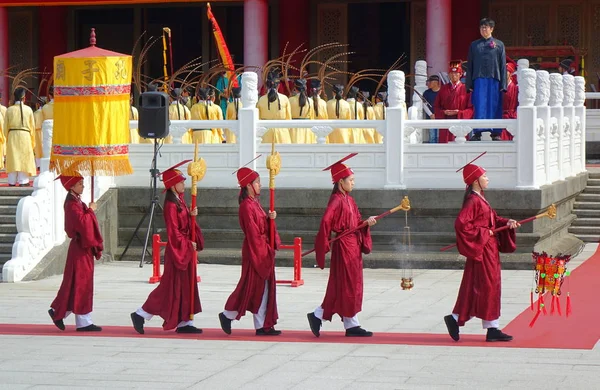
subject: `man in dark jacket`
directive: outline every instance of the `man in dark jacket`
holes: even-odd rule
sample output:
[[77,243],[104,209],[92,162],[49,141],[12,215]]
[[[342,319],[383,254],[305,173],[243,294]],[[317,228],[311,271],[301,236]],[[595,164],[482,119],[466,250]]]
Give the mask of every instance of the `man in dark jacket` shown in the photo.
[[[466,87],[468,92],[472,91],[472,101],[474,108],[474,119],[500,119],[502,115],[502,92],[506,91],[507,86],[506,71],[506,54],[503,42],[491,36],[495,26],[495,22],[487,17],[480,21],[480,28],[481,38],[471,43],[468,56],[468,66],[466,80]],[[502,129],[474,129],[471,141],[480,141],[482,132],[487,131],[491,132],[492,140],[501,140]]]

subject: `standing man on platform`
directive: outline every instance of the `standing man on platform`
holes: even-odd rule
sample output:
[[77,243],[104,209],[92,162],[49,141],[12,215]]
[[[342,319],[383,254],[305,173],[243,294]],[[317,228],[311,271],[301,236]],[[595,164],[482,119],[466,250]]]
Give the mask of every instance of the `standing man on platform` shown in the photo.
[[[423,96],[428,103],[432,111],[434,106],[436,97],[440,89],[440,80],[438,75],[431,75],[427,81],[428,89],[423,92]],[[429,143],[438,143],[438,133],[439,129],[429,129]],[[427,119],[435,119],[435,115],[433,112],[430,116],[425,113],[424,118]]]
[[[506,91],[507,86],[506,71],[506,54],[503,42],[491,36],[496,23],[491,19],[485,18],[480,20],[480,30],[481,38],[471,43],[468,55],[468,66],[466,78],[466,87],[468,92],[472,92],[472,101],[474,108],[474,119],[500,119],[502,115],[502,92]],[[502,129],[474,129],[470,141],[480,141],[482,132],[487,131],[491,132],[492,140],[497,141],[501,140]]]

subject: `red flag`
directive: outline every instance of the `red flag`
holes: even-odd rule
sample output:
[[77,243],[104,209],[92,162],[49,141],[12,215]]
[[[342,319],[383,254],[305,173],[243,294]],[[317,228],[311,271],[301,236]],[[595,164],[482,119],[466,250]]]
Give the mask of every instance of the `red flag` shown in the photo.
[[221,58],[223,64],[228,70],[229,68],[228,75],[229,80],[233,83],[233,88],[238,86],[237,78],[235,76],[235,71],[234,64],[222,33],[217,21],[212,13],[210,3],[207,3],[207,14],[208,18],[212,25],[213,33],[215,37],[217,48]]

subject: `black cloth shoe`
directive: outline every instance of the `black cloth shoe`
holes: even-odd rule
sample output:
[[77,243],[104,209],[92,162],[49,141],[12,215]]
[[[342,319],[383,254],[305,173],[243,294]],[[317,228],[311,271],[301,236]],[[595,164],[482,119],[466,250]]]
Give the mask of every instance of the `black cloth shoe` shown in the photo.
[[444,321],[447,327],[448,332],[451,338],[455,341],[459,341],[460,338],[459,333],[459,327],[457,322],[452,315],[448,315],[444,317]]
[[509,335],[504,333],[500,330],[497,328],[488,328],[487,332],[486,341],[489,342],[504,341],[504,342],[513,340],[513,337]]
[[183,334],[200,334],[203,332],[202,329],[189,325],[183,327],[179,327],[176,329],[176,333]]
[[481,141],[481,135],[474,135],[468,140],[471,141]]
[[369,337],[373,336],[373,332],[368,331],[364,329],[359,326],[351,328],[347,329],[346,328],[346,332],[345,336],[348,337]]
[[492,141],[500,141],[502,140],[500,135],[495,135],[491,137]]
[[320,328],[322,325],[322,320],[315,316],[314,312],[312,312],[307,314],[307,316],[310,328],[312,332],[316,337],[320,337]]
[[225,316],[223,312],[221,312],[218,317],[219,317],[220,324],[222,329],[226,334],[230,335],[231,333],[231,326],[232,320],[231,320]]
[[62,331],[66,330],[65,329],[65,326],[63,320],[54,320],[54,311],[53,309],[49,309],[48,312],[55,326]]
[[89,332],[102,331],[102,328],[93,324],[90,325],[85,327],[75,329],[78,331],[81,332]]
[[277,330],[273,327],[270,328],[266,328],[256,329],[256,336],[277,336],[281,334],[283,332],[279,330]]
[[140,334],[144,334],[144,327],[145,319],[141,316],[135,312],[134,312],[130,315],[133,325],[134,329]]

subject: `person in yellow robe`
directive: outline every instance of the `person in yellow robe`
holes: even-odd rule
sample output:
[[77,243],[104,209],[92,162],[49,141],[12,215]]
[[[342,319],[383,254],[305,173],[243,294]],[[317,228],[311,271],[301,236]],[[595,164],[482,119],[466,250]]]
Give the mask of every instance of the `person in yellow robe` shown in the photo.
[[[357,100],[363,107],[364,116],[363,117],[364,120],[376,120],[375,112],[373,107],[369,101],[370,93],[367,91],[361,91],[357,96]],[[383,138],[377,130],[373,128],[363,128],[363,136],[366,143],[383,143]]]
[[[232,87],[231,89],[232,101],[228,102],[226,109],[226,120],[239,120],[239,115],[238,117],[239,110],[242,106],[241,97],[241,87]],[[237,143],[236,134],[229,129],[225,129],[226,143]]]
[[[305,120],[314,119],[314,109],[312,100],[307,96],[306,79],[297,79],[294,83],[294,91],[297,91],[289,99],[291,111],[292,119],[303,119]],[[311,143],[316,143],[316,136],[310,128],[290,128],[289,131],[292,144],[293,143],[300,143],[304,144]]]
[[[176,88],[171,91],[171,97],[172,101],[169,107],[169,120],[190,120],[191,118],[190,110],[186,106],[182,104],[182,89]],[[191,135],[187,131],[182,137],[182,143],[191,143]],[[172,134],[164,138],[164,143],[171,144],[173,139]]]
[[44,120],[43,113],[43,108],[46,97],[39,97],[36,105],[37,109],[34,113],[35,133],[35,147],[34,151],[36,167],[39,169],[42,156],[42,124]]
[[[223,120],[224,118],[223,111],[220,105],[216,103],[216,90],[213,86],[208,89],[209,102],[210,100],[211,106],[215,106],[219,107],[221,111],[219,115],[215,113],[213,116],[219,118],[216,120]],[[225,143],[225,136],[222,128],[213,128],[213,136],[217,137],[219,143]]]
[[[199,88],[197,93],[198,103],[192,106],[191,115],[192,120],[223,120],[221,108],[212,101],[208,88]],[[192,133],[192,143],[208,144],[215,143],[222,143],[220,129],[215,129],[193,129],[189,131]]]
[[311,97],[313,106],[314,118],[315,119],[325,120],[328,119],[327,106],[326,100],[321,98],[322,90],[322,86],[320,80],[315,79],[311,81]]
[[[265,84],[268,89],[267,94],[262,96],[257,103],[257,107],[259,111],[259,118],[262,120],[291,120],[291,109],[288,97],[282,94],[277,92],[278,80],[273,73],[269,73]],[[262,143],[292,143],[288,128],[271,128],[266,131],[262,138]]]
[[[343,98],[344,85],[337,84],[333,86],[334,98],[327,101],[327,111],[329,119],[334,119],[349,120],[351,117],[350,105]],[[349,128],[335,128],[327,137],[327,143],[342,143],[347,144],[351,143],[351,133]]]
[[8,174],[8,182],[9,186],[29,186],[29,177],[36,175],[36,170],[34,154],[35,142],[35,124],[33,110],[24,104],[25,94],[25,88],[19,87],[14,90],[14,98],[15,104],[9,107],[6,112],[4,120],[4,131],[6,139],[6,170]]
[[[347,101],[350,107],[351,117],[350,119],[355,120],[362,120],[364,116],[363,106],[357,102],[357,97],[359,90],[359,88],[355,86],[351,86],[349,91],[346,97],[346,101]],[[350,128],[350,139],[351,143],[358,144],[362,144],[366,143],[365,139],[363,135],[363,128]]]
[[376,96],[375,95],[375,99],[376,105],[375,103],[374,109],[376,120],[384,120],[386,119],[385,110],[386,112],[386,107],[387,93],[385,92],[378,92]]

